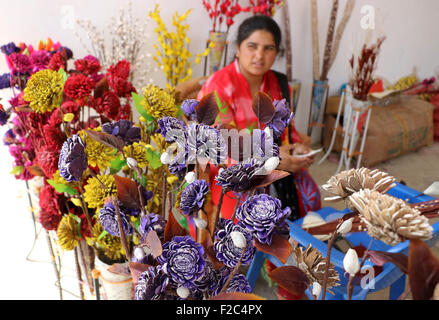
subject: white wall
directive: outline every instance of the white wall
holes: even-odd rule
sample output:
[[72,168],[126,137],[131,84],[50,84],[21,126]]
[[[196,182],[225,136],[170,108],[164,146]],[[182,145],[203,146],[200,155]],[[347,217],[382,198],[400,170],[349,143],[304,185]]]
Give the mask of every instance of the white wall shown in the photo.
[[[439,9],[439,0],[357,0],[355,9],[346,29],[337,58],[328,76],[330,81],[330,94],[335,93],[348,77],[348,60],[352,53],[358,51],[366,38],[366,31],[362,29],[360,23],[362,16],[360,10],[363,5],[372,5],[375,9],[376,17],[373,38],[380,35],[388,36],[382,47],[376,74],[392,81],[409,74],[415,66],[419,78],[431,77],[439,63],[439,42],[435,39]],[[2,17],[0,21],[0,44],[11,41],[37,44],[39,40],[50,37],[73,49],[76,59],[90,53],[84,50],[79,40],[74,34],[75,29],[84,36],[83,30],[74,24],[75,19],[89,18],[97,27],[104,28],[112,17],[118,16],[120,8],[126,8],[127,1],[119,0],[96,0],[92,1],[78,0],[18,0],[12,1],[0,0],[2,7]],[[300,131],[306,131],[312,79],[312,58],[310,12],[310,0],[288,0],[291,20],[293,51],[293,76],[303,82],[300,102],[296,115],[296,124]],[[190,26],[191,52],[196,53],[203,51],[210,24],[207,14],[200,0],[177,0],[145,1],[133,0],[133,17],[147,19],[147,12],[154,8],[155,3],[159,3],[164,21],[170,26],[172,14],[177,11],[181,14],[189,8],[194,8],[187,20]],[[320,50],[322,54],[326,37],[326,33],[332,1],[328,0],[318,0]],[[233,58],[233,41],[238,23],[250,14],[241,14],[230,31],[229,38],[232,47],[229,51],[229,60]],[[163,86],[165,82],[163,73],[157,72],[151,75],[157,85]],[[285,58],[280,58],[273,68],[282,71],[285,65]],[[148,29],[154,42],[156,37],[153,31],[156,22],[150,20]],[[203,70],[201,64],[194,67],[194,76],[202,75]],[[7,72],[5,61],[0,58],[0,73]],[[278,11],[274,18],[283,26],[282,12]],[[338,15],[340,19],[346,0],[341,0]]]

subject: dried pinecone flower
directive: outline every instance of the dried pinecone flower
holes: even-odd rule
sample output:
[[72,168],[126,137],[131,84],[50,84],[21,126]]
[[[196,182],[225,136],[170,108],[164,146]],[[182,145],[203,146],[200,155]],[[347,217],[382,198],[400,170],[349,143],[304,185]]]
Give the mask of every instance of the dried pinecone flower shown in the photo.
[[141,103],[145,108],[148,113],[155,118],[158,119],[168,116],[169,117],[175,117],[177,114],[177,108],[175,104],[175,100],[173,96],[167,91],[157,86],[152,84],[148,84],[143,90],[144,98]]
[[249,190],[256,185],[255,181],[260,175],[263,170],[264,163],[256,158],[251,158],[246,160],[235,165],[229,167],[219,172],[215,179],[217,181],[217,185],[221,186],[226,191],[232,190],[236,192],[244,192]]
[[332,197],[326,197],[324,201],[333,201],[344,200],[352,194],[362,189],[366,189],[375,190],[381,193],[384,193],[394,186],[395,178],[384,172],[377,170],[371,170],[367,168],[361,168],[359,169],[352,169],[340,172],[329,179],[326,184],[322,185],[322,189],[330,193]]
[[70,215],[65,215],[61,220],[58,227],[57,232],[58,242],[62,249],[69,251],[74,249],[79,243],[79,237],[77,225],[78,224],[74,218]]
[[[303,271],[311,282],[318,282],[323,288],[323,283],[325,272],[326,260],[318,250],[314,248],[310,245],[303,252],[302,247],[295,247],[294,252],[297,263],[297,267]],[[330,263],[328,271],[328,277],[326,291],[332,294],[335,294],[329,289],[340,285],[339,281],[340,281],[339,275],[332,263]]]
[[420,213],[417,209],[412,208],[400,199],[371,190],[362,190],[350,196],[349,200],[353,206],[357,209],[360,214],[360,218],[366,226],[369,235],[390,245],[394,245],[408,239],[416,239],[427,240],[432,237],[433,228],[429,223],[427,218]]
[[169,279],[167,275],[163,270],[162,266],[160,265],[154,267],[150,267],[142,273],[134,290],[134,300],[164,300],[166,297],[166,288],[169,282]]

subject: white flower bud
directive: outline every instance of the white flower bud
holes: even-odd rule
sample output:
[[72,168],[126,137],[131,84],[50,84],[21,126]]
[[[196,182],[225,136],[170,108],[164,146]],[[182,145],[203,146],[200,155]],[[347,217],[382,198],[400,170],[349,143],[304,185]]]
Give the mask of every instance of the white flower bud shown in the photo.
[[195,226],[196,224],[197,228],[201,229],[205,229],[206,228],[208,224],[206,220],[198,218],[194,218]]
[[269,127],[267,125],[264,129],[264,131],[266,135],[265,139],[266,138],[267,139],[272,137],[274,135],[272,134],[273,130]]
[[230,236],[233,242],[236,247],[242,249],[246,248],[247,244],[247,242],[245,237],[243,233],[236,231],[232,231],[230,234]]
[[145,255],[144,250],[142,248],[138,247],[136,249],[135,247],[134,253],[134,257],[135,255],[136,259],[141,260]]
[[128,157],[126,160],[128,167],[132,169],[136,168],[138,164],[136,160],[132,158]]
[[165,152],[161,154],[160,159],[161,162],[166,165],[166,164],[170,164],[171,162],[171,155],[169,153]]
[[179,297],[184,298],[182,299],[186,299],[189,295],[190,293],[188,289],[188,288],[181,286],[179,287],[178,287],[176,291]]
[[196,174],[193,172],[188,172],[185,177],[186,182],[190,184],[191,183],[195,181],[196,179]]
[[343,235],[351,231],[352,227],[352,225],[354,218],[351,218],[346,220],[338,227],[337,232]]
[[280,159],[277,157],[272,157],[265,161],[264,168],[267,174],[271,173],[272,171],[276,169],[280,162]]
[[343,264],[345,271],[349,273],[352,278],[360,269],[360,265],[357,253],[354,249],[348,249],[348,250],[343,260]]
[[313,282],[312,287],[312,294],[318,298],[320,295],[322,289],[320,284],[317,282]]

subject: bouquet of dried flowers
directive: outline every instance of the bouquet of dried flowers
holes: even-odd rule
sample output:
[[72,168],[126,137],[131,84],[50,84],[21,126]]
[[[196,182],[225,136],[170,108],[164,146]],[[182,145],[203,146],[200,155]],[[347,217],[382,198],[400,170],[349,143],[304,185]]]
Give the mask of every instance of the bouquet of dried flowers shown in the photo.
[[[228,33],[230,27],[234,24],[234,20],[235,16],[242,12],[247,12],[250,10],[250,6],[248,7],[243,7],[239,4],[239,0],[213,0],[213,2],[209,0],[202,0],[203,5],[207,12],[212,22],[211,32],[217,32],[226,31],[224,32]],[[227,28],[224,30],[224,25]]]
[[255,15],[257,14],[261,14],[266,15],[271,17],[274,16],[275,12],[276,12],[277,8],[283,6],[284,1],[282,0],[250,0],[250,6],[251,10]]

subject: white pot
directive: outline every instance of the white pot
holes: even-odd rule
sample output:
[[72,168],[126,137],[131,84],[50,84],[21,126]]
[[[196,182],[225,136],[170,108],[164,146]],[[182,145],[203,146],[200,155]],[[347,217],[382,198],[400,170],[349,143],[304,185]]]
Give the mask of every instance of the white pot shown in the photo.
[[[95,267],[99,272],[99,279],[104,289],[107,300],[132,300],[132,276],[117,274],[107,270],[112,266],[103,262],[96,257],[95,262]],[[126,265],[128,268],[128,261],[122,265]]]

